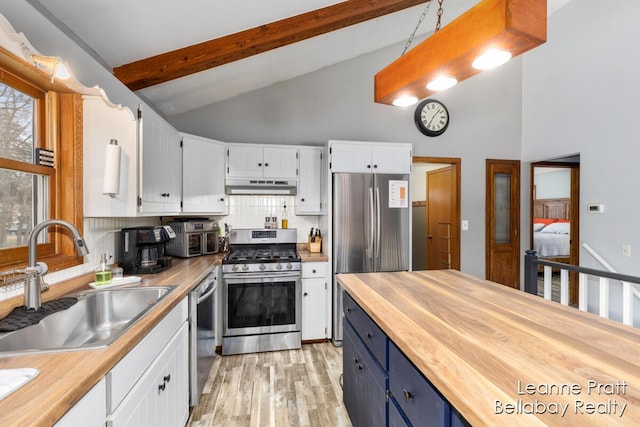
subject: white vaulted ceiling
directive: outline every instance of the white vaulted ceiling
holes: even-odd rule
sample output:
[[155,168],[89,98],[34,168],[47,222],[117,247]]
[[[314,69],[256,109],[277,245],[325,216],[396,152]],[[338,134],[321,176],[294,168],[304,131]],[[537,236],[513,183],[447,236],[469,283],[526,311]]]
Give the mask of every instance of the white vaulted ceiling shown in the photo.
[[[98,0],[80,1],[58,0],[27,0],[35,7],[82,44],[109,69],[164,53],[246,30],[343,2],[327,0],[269,0],[187,0],[183,1],[155,0]],[[425,7],[427,2],[421,4],[232,62],[135,91],[168,116],[181,113],[296,77],[407,40]],[[480,0],[444,0],[443,26],[475,4]],[[418,34],[428,34],[434,30],[438,2],[434,1],[425,20],[420,27]],[[571,0],[548,0],[549,15]]]

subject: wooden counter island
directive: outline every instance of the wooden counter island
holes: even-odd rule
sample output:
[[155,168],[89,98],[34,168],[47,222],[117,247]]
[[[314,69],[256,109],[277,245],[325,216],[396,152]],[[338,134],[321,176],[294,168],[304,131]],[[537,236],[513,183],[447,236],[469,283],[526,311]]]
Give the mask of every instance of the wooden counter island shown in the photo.
[[[354,425],[358,425],[358,404],[352,404],[352,387],[361,385],[361,380],[349,378],[365,371],[369,362],[374,379],[365,388],[365,394],[386,382],[385,397],[368,412],[377,410],[388,400],[389,425],[400,425],[408,419],[416,425],[461,425],[465,423],[475,426],[606,426],[640,426],[640,330],[453,270],[436,271],[347,274],[338,275],[338,280],[346,292],[343,311],[345,315],[344,370],[344,398]],[[427,386],[412,384],[417,378]]]

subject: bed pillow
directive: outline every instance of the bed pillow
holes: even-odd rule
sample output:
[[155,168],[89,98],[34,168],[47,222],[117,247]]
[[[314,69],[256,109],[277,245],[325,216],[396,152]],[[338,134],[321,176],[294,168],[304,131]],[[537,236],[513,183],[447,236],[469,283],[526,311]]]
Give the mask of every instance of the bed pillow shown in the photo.
[[534,223],[533,226],[533,231],[536,232],[541,231],[546,225],[543,223]]
[[533,223],[536,224],[541,224],[548,225],[556,222],[559,220],[552,218],[541,218],[535,217]]
[[547,225],[539,232],[546,233],[565,234],[569,234],[570,228],[570,223],[568,222],[558,222]]

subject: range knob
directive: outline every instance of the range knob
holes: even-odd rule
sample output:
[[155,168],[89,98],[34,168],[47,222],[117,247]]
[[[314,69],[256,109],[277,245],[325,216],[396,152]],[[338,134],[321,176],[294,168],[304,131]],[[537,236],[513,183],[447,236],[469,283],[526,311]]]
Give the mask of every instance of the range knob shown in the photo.
[[247,264],[243,264],[242,269],[245,272],[249,270],[249,266]]
[[236,272],[238,269],[238,265],[236,264],[235,263],[232,267],[232,271]]
[[281,270],[282,268],[282,266],[279,262],[276,266],[277,271],[278,270]]
[[292,265],[291,263],[287,263],[286,268],[290,270],[294,267]]
[[260,264],[259,268],[262,272],[263,271],[266,269],[266,265],[264,264]]

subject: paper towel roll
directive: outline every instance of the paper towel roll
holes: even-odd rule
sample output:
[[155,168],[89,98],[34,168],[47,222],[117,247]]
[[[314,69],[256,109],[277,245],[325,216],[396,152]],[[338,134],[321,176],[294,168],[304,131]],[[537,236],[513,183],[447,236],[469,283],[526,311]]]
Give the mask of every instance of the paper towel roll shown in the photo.
[[112,197],[119,193],[120,163],[120,155],[121,147],[117,145],[117,140],[112,139],[106,147],[105,154],[105,163],[103,187],[103,194],[112,196]]

